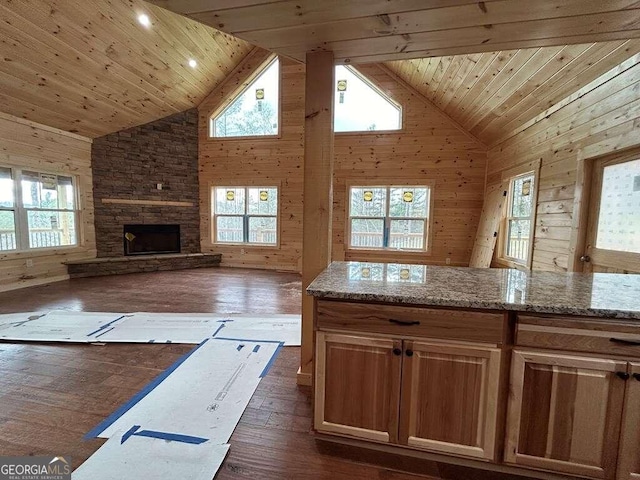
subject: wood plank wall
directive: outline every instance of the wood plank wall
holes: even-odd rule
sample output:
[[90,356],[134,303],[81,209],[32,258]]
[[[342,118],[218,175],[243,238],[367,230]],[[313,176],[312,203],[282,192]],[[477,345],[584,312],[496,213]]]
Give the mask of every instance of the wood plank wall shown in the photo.
[[[0,291],[47,283],[68,278],[67,271],[64,261],[94,258],[96,254],[91,164],[91,143],[90,139],[24,120],[4,113],[0,113],[0,165],[26,168],[49,173],[69,174],[77,176],[82,210],[79,229],[82,239],[81,245],[77,247],[18,252],[0,252]],[[33,267],[26,267],[26,259],[32,259]]]
[[[469,262],[483,201],[486,161],[486,147],[461,129],[417,92],[399,81],[384,69],[373,65],[357,65],[357,69],[403,107],[403,130],[396,133],[380,134],[376,133],[336,134],[335,140],[333,254],[334,260],[353,260],[442,264],[449,258],[452,265],[466,266]],[[348,184],[386,184],[396,182],[433,183],[432,251],[429,255],[414,253],[345,251],[345,239]]]
[[[208,138],[209,115],[242,85],[246,80],[269,56],[267,52],[257,49],[252,52],[232,75],[199,106],[199,174],[200,190],[201,246],[203,252],[222,253],[222,265],[301,271],[302,239],[302,212],[304,137],[304,65],[285,59],[280,60],[281,78],[280,137],[223,140]],[[268,247],[213,245],[211,241],[211,186],[236,186],[270,186],[275,185],[279,187],[279,223],[280,247]]]
[[640,56],[636,55],[540,115],[519,130],[504,135],[505,140],[489,150],[487,185],[499,183],[502,172],[512,167],[541,159],[541,164],[532,269],[566,271],[569,263],[578,158],[593,158],[626,149],[640,144]]
[[[383,134],[377,133],[337,134],[335,138],[333,260],[408,261],[416,263],[444,264],[449,257],[452,265],[468,265],[482,204],[486,162],[486,147],[463,131],[409,87],[404,86],[383,68],[373,65],[359,67],[361,71],[404,106],[404,130],[397,133]],[[208,138],[208,117],[227,97],[243,85],[251,71],[265,61],[268,55],[257,49],[200,107],[200,128],[199,153],[202,251],[223,253],[222,265],[301,271],[302,216],[304,101],[304,66],[281,57],[281,133],[279,138],[221,140]],[[344,247],[346,194],[348,182],[382,184],[396,182],[434,183],[433,249],[431,255],[415,254],[346,252]],[[280,186],[280,228],[281,240],[279,248],[212,245],[211,240],[210,207],[210,185],[239,185],[256,184],[275,184]]]

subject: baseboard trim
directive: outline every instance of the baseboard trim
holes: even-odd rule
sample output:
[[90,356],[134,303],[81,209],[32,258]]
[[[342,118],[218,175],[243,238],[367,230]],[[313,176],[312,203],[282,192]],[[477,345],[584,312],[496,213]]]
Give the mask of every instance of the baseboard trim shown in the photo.
[[312,386],[312,378],[310,373],[305,373],[301,372],[301,366],[298,370],[297,375],[297,384],[303,386]]

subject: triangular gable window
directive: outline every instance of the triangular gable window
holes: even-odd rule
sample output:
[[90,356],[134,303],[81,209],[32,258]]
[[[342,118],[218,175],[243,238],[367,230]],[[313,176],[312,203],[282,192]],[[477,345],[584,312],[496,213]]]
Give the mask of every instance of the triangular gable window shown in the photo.
[[214,137],[237,137],[260,136],[272,136],[278,134],[279,105],[279,61],[277,57],[263,67],[262,72],[257,75],[254,80],[221,111],[213,116],[211,120],[210,135]]
[[337,65],[335,72],[334,126],[334,132],[349,132],[391,130],[398,130],[402,128],[402,107],[382,92],[353,67]]

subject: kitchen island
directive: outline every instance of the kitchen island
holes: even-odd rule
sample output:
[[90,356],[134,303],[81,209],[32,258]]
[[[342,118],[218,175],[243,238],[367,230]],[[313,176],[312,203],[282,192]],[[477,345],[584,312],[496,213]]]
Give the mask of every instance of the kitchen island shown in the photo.
[[542,478],[566,475],[588,478],[633,480],[640,476],[640,276],[630,275],[527,272],[509,269],[480,269],[334,261],[306,290],[315,297],[314,336],[314,429],[322,438],[354,442],[359,445],[442,461]]

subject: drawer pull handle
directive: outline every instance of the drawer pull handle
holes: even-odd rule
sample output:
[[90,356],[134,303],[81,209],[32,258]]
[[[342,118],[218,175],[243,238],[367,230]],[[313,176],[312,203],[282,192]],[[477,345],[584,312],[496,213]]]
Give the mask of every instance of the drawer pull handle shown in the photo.
[[640,346],[640,341],[636,341],[623,339],[615,338],[610,338],[610,342],[617,343],[622,345],[635,346]]
[[627,380],[630,378],[630,374],[626,372],[619,371],[615,373],[617,374],[616,375],[623,380]]
[[633,376],[635,380],[640,381],[640,373],[634,373]]
[[402,351],[400,348],[394,348],[392,352],[393,352],[393,354],[397,356],[401,355]]
[[405,352],[406,356],[408,357],[412,357],[414,352],[412,351],[414,350],[407,349]]
[[416,325],[420,325],[420,321],[409,321],[393,319],[389,319],[389,322],[397,325],[408,326]]

